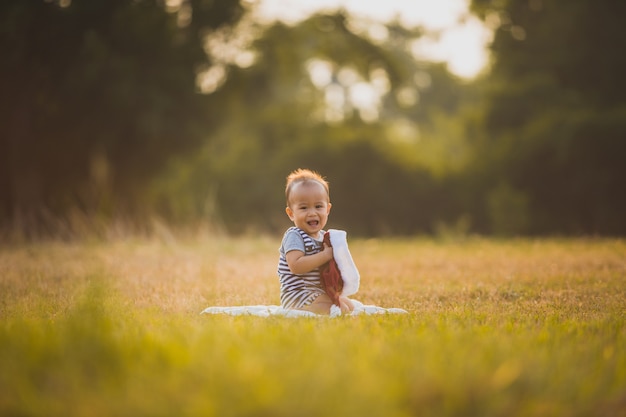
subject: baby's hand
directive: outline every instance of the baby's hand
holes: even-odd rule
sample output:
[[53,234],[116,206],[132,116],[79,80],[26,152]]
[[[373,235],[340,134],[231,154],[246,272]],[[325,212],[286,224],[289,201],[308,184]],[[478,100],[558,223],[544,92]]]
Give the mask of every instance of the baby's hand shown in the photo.
[[350,314],[353,310],[354,312],[354,305],[347,297],[341,296],[339,298],[339,306],[341,310],[342,314]]
[[334,258],[332,247],[324,243],[324,248],[322,251],[328,262],[329,261]]

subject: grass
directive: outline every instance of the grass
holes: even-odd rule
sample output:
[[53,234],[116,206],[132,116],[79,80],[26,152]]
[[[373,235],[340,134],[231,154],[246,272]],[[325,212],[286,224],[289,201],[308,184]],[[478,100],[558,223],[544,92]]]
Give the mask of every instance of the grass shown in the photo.
[[4,247],[0,253],[0,416],[21,416],[553,416],[626,416],[626,241],[602,239],[486,240],[481,238],[447,243],[420,239],[355,240],[349,244],[362,276],[361,289],[355,298],[368,304],[408,309],[408,315],[299,319],[199,315],[209,305],[279,304],[276,271],[278,238],[218,238],[181,241],[131,240],[102,243],[43,243]]

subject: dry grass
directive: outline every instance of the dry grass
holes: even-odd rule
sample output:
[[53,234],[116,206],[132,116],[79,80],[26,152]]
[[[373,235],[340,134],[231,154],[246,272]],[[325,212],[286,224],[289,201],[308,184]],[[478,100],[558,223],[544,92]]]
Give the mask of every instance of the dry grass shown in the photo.
[[470,239],[456,242],[440,242],[424,239],[355,240],[349,246],[363,278],[356,298],[368,304],[407,308],[409,315],[327,319],[298,319],[214,316],[201,316],[198,312],[210,305],[278,304],[277,255],[278,238],[129,240],[101,243],[46,243],[5,247],[0,252],[0,415],[146,415],[221,416],[256,415],[489,416],[624,416],[626,412],[626,240],[581,239],[573,240],[503,240]]

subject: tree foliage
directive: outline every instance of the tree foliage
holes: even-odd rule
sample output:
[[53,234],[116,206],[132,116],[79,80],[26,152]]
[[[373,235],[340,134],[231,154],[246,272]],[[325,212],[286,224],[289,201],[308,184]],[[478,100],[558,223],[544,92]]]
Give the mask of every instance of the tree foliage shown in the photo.
[[[435,179],[435,162],[429,159],[429,154],[446,139],[438,140],[427,136],[437,121],[452,117],[471,89],[449,74],[443,66],[414,59],[407,46],[420,32],[405,30],[379,44],[354,30],[343,13],[333,15],[316,15],[293,27],[277,23],[265,29],[252,46],[258,60],[248,68],[231,67],[226,83],[213,96],[221,103],[222,127],[192,160],[185,159],[176,162],[155,186],[155,194],[160,211],[176,222],[202,217],[215,217],[233,233],[251,228],[274,232],[283,229],[287,223],[283,190],[285,178],[291,170],[302,167],[318,170],[331,181],[333,203],[332,224],[362,235],[428,233],[437,220],[445,220],[451,210],[446,204],[445,184]],[[379,103],[376,116],[371,119],[363,105],[351,95],[359,89],[377,89]],[[402,100],[401,94],[420,95],[419,106]],[[316,65],[322,66],[326,81],[316,80]],[[447,151],[444,147],[438,152],[442,158]],[[172,192],[180,197],[171,198]]]
[[196,69],[211,62],[204,50],[203,39],[205,33],[236,22],[242,11],[238,0],[209,1],[193,0],[182,2],[180,7],[169,10],[158,0],[76,0],[72,1],[8,0],[0,3],[0,46],[4,53],[0,65],[0,216],[17,221],[25,216],[32,225],[38,224],[44,214],[59,215],[75,206],[102,211],[110,210],[113,202],[117,207],[138,208],[143,188],[171,155],[192,149],[204,139],[213,125],[207,99],[197,92]]
[[621,79],[626,71],[626,31],[621,18],[626,11],[626,3],[609,0],[598,1],[582,0],[522,0],[496,1],[473,0],[473,9],[497,27],[491,48],[493,59],[485,108],[484,135],[481,152],[489,162],[483,171],[493,180],[483,179],[484,188],[495,187],[502,182],[526,201],[528,222],[516,232],[549,233],[624,234],[626,230],[626,196],[621,190],[626,179],[624,160],[626,153],[626,89]]
[[392,21],[371,36],[375,22],[363,22],[343,12],[316,15],[291,26],[278,22],[263,26],[250,20],[238,0],[161,0],[8,0],[0,3],[0,45],[5,53],[0,63],[0,220],[23,229],[52,222],[76,209],[89,215],[116,217],[121,212],[144,218],[155,214],[174,224],[195,224],[201,220],[220,223],[231,232],[258,230],[277,232],[287,226],[282,188],[286,174],[300,166],[320,171],[331,181],[332,225],[362,235],[468,232],[507,234],[626,234],[626,195],[620,190],[626,179],[626,92],[620,77],[626,72],[626,30],[622,22],[626,4],[610,0],[473,0],[470,7],[494,32],[489,73],[470,82],[451,76],[444,64],[425,61],[414,55],[412,45],[424,32]]

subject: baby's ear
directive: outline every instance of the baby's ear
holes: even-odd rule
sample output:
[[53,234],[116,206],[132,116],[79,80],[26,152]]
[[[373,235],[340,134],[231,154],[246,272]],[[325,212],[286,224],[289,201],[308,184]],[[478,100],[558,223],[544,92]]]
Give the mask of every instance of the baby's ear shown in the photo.
[[285,210],[286,212],[286,213],[291,220],[293,220],[293,212],[289,206],[287,206]]

